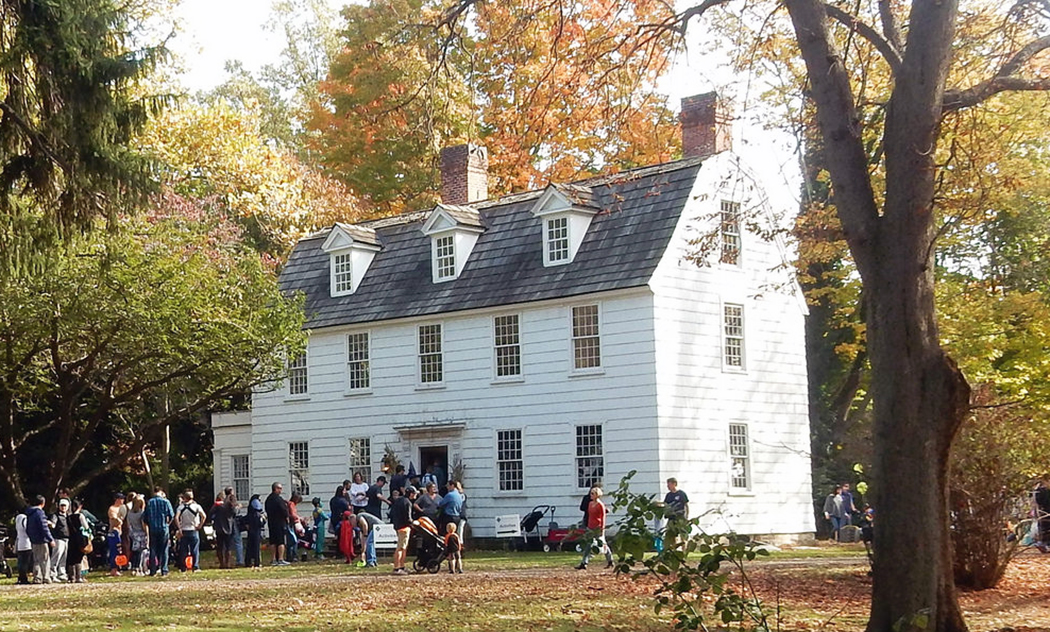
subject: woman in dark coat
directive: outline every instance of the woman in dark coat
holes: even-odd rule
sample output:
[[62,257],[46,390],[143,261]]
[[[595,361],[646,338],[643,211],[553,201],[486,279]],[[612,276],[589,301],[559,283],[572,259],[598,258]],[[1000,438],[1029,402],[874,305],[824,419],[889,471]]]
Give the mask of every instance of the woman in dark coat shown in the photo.
[[72,583],[82,583],[86,582],[81,571],[85,555],[83,549],[90,540],[83,535],[84,530],[90,533],[90,525],[81,512],[82,506],[81,501],[73,499],[71,503],[71,512],[67,518],[69,537],[68,551],[66,560],[68,581]]
[[247,546],[245,552],[244,561],[245,567],[260,568],[261,564],[261,552],[262,532],[265,525],[264,509],[258,493],[251,497],[247,513]]

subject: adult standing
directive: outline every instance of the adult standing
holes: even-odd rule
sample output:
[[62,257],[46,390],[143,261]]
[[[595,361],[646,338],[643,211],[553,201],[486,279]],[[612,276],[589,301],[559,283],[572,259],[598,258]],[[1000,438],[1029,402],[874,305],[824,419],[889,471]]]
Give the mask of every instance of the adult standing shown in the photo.
[[836,542],[839,541],[839,532],[844,523],[845,507],[841,493],[843,488],[839,485],[835,485],[832,493],[827,496],[824,503],[823,512],[826,520],[831,523],[832,533],[832,540]]
[[426,486],[424,491],[419,494],[414,504],[414,507],[418,513],[428,518],[436,524],[438,516],[438,505],[440,498],[437,492],[437,487],[435,482],[429,482]]
[[1040,550],[1044,552],[1050,549],[1050,481],[1047,476],[1043,476],[1039,481],[1033,495],[1034,515],[1038,523],[1039,535],[1039,539],[1037,545]]
[[68,581],[72,583],[82,583],[86,581],[83,576],[82,567],[84,555],[84,549],[91,540],[91,526],[81,512],[81,502],[73,499],[70,506],[71,511],[67,517],[67,523],[69,531],[69,544],[66,562]]
[[55,582],[65,582],[69,579],[66,570],[70,533],[68,519],[68,515],[70,507],[70,501],[66,498],[61,498],[58,503],[58,509],[51,517],[51,531],[55,544],[51,557],[50,579]]
[[174,517],[174,510],[164,491],[159,487],[155,487],[152,496],[146,505],[144,516],[148,529],[149,553],[149,576],[154,576],[159,572],[162,577],[168,575],[169,569],[169,554],[170,550],[169,527]]
[[[369,486],[364,477],[359,471],[353,475],[353,481],[348,489],[349,499],[350,504],[355,514],[359,514],[365,511],[368,503],[367,493]],[[333,517],[336,515],[333,511]]]
[[271,564],[275,566],[290,564],[285,559],[285,544],[289,515],[289,509],[287,501],[281,495],[283,485],[275,481],[271,487],[271,493],[267,498],[264,504],[269,528],[269,542],[272,548],[273,559]]
[[439,491],[440,490],[447,485],[448,479],[446,469],[444,468],[439,460],[435,460],[432,465],[431,470],[437,481]]
[[412,518],[412,506],[418,490],[409,485],[405,490],[405,494],[396,498],[390,508],[389,517],[397,536],[397,542],[394,555],[394,574],[401,575],[408,573],[405,568]]
[[51,583],[50,553],[55,545],[44,510],[45,500],[43,496],[38,495],[33,500],[34,504],[26,510],[26,534],[32,544],[34,584],[47,584]]
[[395,473],[390,480],[390,490],[389,492],[392,498],[396,494],[403,495],[408,484],[409,478],[405,473],[405,466],[398,464],[395,469]]
[[298,491],[294,491],[287,505],[289,517],[288,518],[286,559],[289,563],[298,561],[298,544],[300,539],[305,533],[301,518],[298,514],[298,504],[303,501],[301,495]]
[[606,541],[605,532],[607,510],[601,499],[603,493],[600,487],[596,486],[590,489],[591,502],[588,508],[588,521],[587,525],[588,531],[591,536],[591,541],[585,546],[582,559],[576,570],[583,570],[587,568],[590,559],[595,549],[597,549],[604,554],[607,562],[607,568],[611,568],[613,564],[611,551]]
[[131,553],[132,576],[143,576],[147,574],[149,550],[148,524],[145,519],[145,511],[146,501],[142,495],[136,494],[131,502],[131,506],[126,516],[126,520],[130,543]]
[[851,490],[850,482],[844,482],[840,484],[842,489],[841,494],[843,501],[843,508],[844,514],[842,527],[852,524],[852,516],[858,513]]
[[668,491],[665,495],[664,502],[667,517],[688,520],[689,516],[689,499],[687,493],[678,488],[678,482],[676,478],[672,477],[667,479],[666,483]]
[[241,520],[237,513],[239,506],[240,499],[236,498],[235,489],[231,486],[224,487],[224,496],[234,495],[235,500],[234,513],[234,532],[232,540],[236,566],[241,566],[244,562],[244,556],[242,536],[241,535],[243,530]]
[[366,493],[366,512],[382,519],[382,504],[390,505],[391,501],[386,498],[382,493],[382,487],[386,484],[387,480],[385,476],[381,475],[377,477],[375,483],[369,487]]
[[17,564],[19,573],[17,584],[30,584],[29,576],[33,563],[33,557],[32,544],[26,532],[27,522],[27,518],[26,511],[29,509],[28,504],[15,518]]
[[125,511],[124,506],[125,498],[124,494],[118,492],[113,495],[113,502],[107,512],[107,516],[109,529],[106,536],[107,548],[107,560],[111,576],[120,576],[117,560],[121,550]]
[[222,502],[213,512],[213,524],[216,536],[216,551],[220,569],[228,569],[233,568],[233,553],[235,546],[234,539],[240,536],[237,527],[237,501],[235,495],[231,489],[224,497]]
[[439,503],[440,517],[439,533],[445,533],[447,529],[447,524],[455,522],[458,526],[463,514],[465,498],[458,486],[456,481],[449,481],[447,487],[447,492]]
[[330,502],[330,515],[332,523],[332,532],[335,534],[337,543],[339,540],[339,536],[343,518],[345,514],[350,508],[350,501],[347,497],[346,487],[341,485],[336,488],[333,496]]
[[261,565],[261,553],[262,531],[266,523],[263,505],[259,494],[255,494],[250,499],[247,512],[247,528],[248,534],[244,566],[258,569]]
[[[199,531],[206,519],[206,515],[203,507],[194,501],[194,495],[192,490],[186,489],[181,496],[181,503],[176,510],[175,521],[178,527],[180,535],[179,539],[178,556],[181,572],[200,570],[199,562],[200,542]],[[188,569],[186,562],[188,557],[190,561]]]

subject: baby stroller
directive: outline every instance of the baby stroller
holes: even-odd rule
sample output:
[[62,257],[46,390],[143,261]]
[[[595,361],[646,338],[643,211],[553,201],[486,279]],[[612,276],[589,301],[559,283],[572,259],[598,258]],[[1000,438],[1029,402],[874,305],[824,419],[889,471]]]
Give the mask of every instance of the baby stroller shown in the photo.
[[427,571],[432,574],[438,573],[447,556],[443,538],[439,534],[436,526],[432,520],[424,516],[412,522],[412,534],[417,540],[417,556],[413,563],[413,569],[417,572]]
[[0,525],[0,572],[3,572],[7,578],[11,578],[13,574],[12,569],[6,560],[6,556],[9,538],[9,532],[7,526]]
[[556,507],[548,505],[538,505],[520,521],[520,528],[523,539],[520,550],[529,551],[549,550],[540,531],[539,522],[548,514],[550,515],[548,529],[556,529],[558,525],[553,520]]

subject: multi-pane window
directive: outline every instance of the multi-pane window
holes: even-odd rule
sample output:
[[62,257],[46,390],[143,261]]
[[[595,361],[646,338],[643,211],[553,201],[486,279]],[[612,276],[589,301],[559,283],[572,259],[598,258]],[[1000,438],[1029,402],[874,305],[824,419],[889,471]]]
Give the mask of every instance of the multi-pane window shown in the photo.
[[749,490],[751,486],[749,450],[747,424],[733,423],[729,425],[729,454],[731,461],[731,470],[730,477],[732,490]]
[[518,491],[523,490],[523,465],[522,432],[519,428],[512,430],[502,430],[497,432],[497,453],[496,457],[499,491]]
[[735,265],[739,265],[741,248],[740,215],[740,207],[739,203],[722,200],[721,204],[720,219],[720,236],[721,246],[720,263]]
[[436,279],[446,279],[455,277],[456,262],[455,259],[454,238],[452,235],[436,237],[434,243]]
[[587,489],[593,486],[601,484],[604,473],[604,466],[602,432],[602,425],[585,425],[576,427],[576,465],[577,487]]
[[297,492],[305,497],[309,495],[310,491],[309,480],[309,447],[308,442],[289,442],[289,479],[292,492]]
[[291,358],[288,363],[289,395],[302,395],[308,393],[308,378],[307,355],[304,350],[303,352]]
[[724,358],[724,366],[735,369],[744,369],[744,330],[743,305],[725,303],[724,308],[723,320]]
[[350,478],[352,479],[354,475],[360,473],[366,482],[371,481],[371,459],[370,438],[351,438],[349,441],[349,452],[348,461]]
[[521,375],[521,361],[519,315],[494,316],[493,324],[494,332],[495,374],[497,378],[507,378]]
[[370,388],[370,340],[369,331],[347,334],[347,354],[348,390],[365,390]]
[[342,254],[337,254],[332,257],[333,274],[332,279],[334,290],[333,294],[344,294],[352,292],[352,279],[351,256],[350,252]]
[[442,383],[443,379],[442,324],[433,324],[431,325],[419,325],[418,333],[419,379],[422,384]]
[[575,370],[597,368],[601,366],[599,327],[599,312],[597,304],[572,307],[572,334],[574,365]]
[[232,486],[237,499],[245,503],[250,498],[250,466],[249,455],[233,455],[231,459],[232,479]]
[[546,222],[547,252],[547,259],[549,263],[554,263],[568,261],[570,255],[568,225],[568,218],[564,217],[550,218]]

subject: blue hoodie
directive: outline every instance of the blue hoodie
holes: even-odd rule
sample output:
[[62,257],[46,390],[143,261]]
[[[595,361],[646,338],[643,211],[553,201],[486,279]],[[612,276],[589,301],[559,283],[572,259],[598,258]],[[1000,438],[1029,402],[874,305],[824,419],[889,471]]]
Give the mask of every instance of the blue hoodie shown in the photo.
[[35,506],[26,509],[26,532],[31,542],[35,545],[46,544],[53,541],[53,537],[48,526],[46,516],[42,508]]

